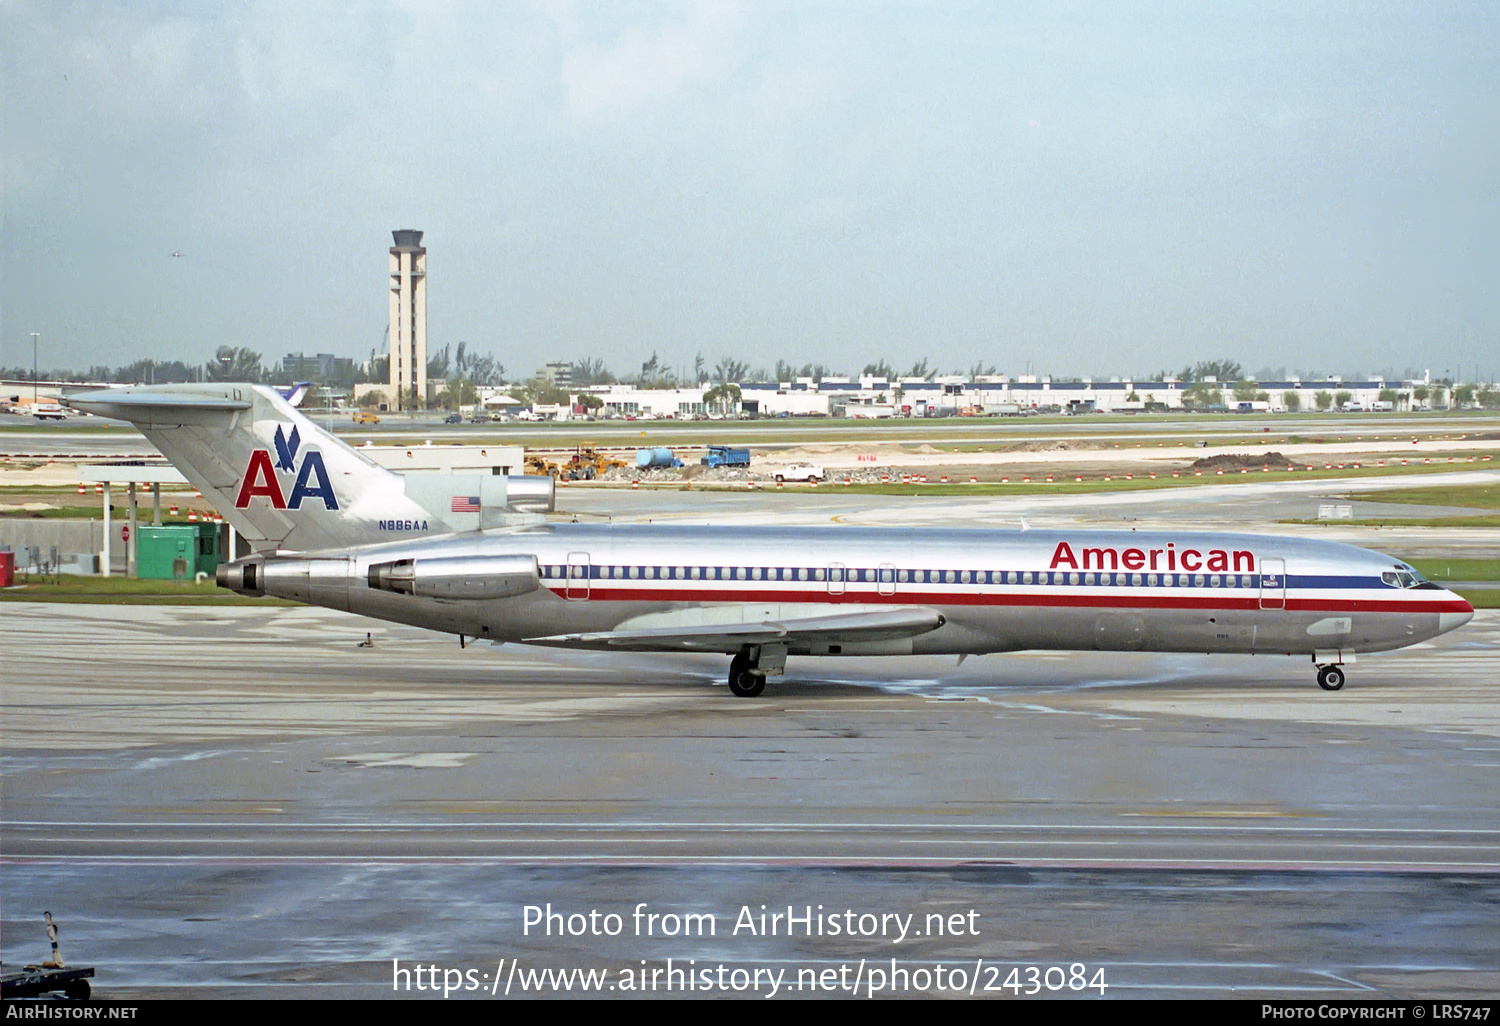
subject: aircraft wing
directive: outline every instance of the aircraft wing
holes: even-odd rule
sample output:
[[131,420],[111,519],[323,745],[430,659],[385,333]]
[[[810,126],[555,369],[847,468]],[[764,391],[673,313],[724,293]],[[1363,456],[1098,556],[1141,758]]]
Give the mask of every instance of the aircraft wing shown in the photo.
[[711,651],[732,651],[744,645],[814,641],[846,643],[900,639],[927,633],[945,624],[945,617],[933,609],[922,607],[901,608],[738,623],[721,623],[579,633],[527,638],[524,643],[558,646],[602,647],[647,650],[677,649]]

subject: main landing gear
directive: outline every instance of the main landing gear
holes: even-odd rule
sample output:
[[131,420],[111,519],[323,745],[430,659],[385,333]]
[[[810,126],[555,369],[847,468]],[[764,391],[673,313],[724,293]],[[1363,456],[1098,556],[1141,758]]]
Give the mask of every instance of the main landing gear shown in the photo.
[[1345,675],[1341,665],[1334,664],[1319,666],[1317,673],[1317,681],[1320,687],[1326,691],[1337,691],[1343,688],[1345,681]]
[[736,654],[731,660],[728,677],[728,685],[733,695],[743,698],[755,698],[763,692],[767,675],[759,670],[758,661],[752,659],[750,650],[746,649]]

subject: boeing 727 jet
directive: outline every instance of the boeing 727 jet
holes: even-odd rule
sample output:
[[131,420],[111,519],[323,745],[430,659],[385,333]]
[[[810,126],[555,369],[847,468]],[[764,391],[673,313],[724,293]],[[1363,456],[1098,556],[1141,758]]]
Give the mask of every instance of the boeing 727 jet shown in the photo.
[[1182,532],[726,527],[553,523],[544,516],[555,506],[551,478],[390,472],[320,429],[269,386],[202,384],[109,389],[68,400],[88,412],[133,422],[254,547],[255,555],[219,566],[217,584],[242,594],[275,596],[471,638],[536,645],[606,650],[719,652],[730,657],[728,687],[739,697],[759,696],[768,676],[784,673],[788,656],[971,655],[1029,650],[1085,650],[1306,655],[1325,691],[1339,691],[1354,655],[1402,648],[1455,629],[1472,619],[1472,606],[1396,559],[1354,546],[1286,537]]

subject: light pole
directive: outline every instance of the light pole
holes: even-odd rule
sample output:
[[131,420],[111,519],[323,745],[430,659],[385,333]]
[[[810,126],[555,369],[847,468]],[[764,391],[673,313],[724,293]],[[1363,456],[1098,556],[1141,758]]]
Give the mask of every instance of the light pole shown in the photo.
[[37,349],[39,337],[39,332],[30,333],[33,340],[33,405],[37,404],[37,384],[38,380],[37,361]]

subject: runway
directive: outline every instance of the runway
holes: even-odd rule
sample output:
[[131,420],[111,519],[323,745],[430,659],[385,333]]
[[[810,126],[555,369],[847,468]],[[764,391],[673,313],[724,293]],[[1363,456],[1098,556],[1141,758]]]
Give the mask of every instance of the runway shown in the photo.
[[[603,655],[478,646],[318,609],[67,606],[9,604],[3,715],[3,944],[6,963],[39,957],[41,907],[63,920],[73,960],[98,965],[100,995],[390,995],[392,958],[493,973],[501,957],[529,966],[623,968],[670,959],[792,971],[896,957],[904,965],[1083,965],[1103,970],[1112,996],[1478,996],[1500,988],[1492,925],[1500,893],[1500,814],[1494,807],[1500,728],[1492,681],[1500,675],[1500,616],[1482,611],[1467,628],[1415,649],[1360,660],[1344,692],[1322,694],[1299,659],[1035,653],[976,659],[798,659],[760,701],[729,696],[719,658]],[[739,910],[767,905],[914,914],[974,910],[979,935],[883,939],[729,934]],[[523,908],[546,905],[629,915],[636,906],[715,917],[714,937],[525,935]]]

